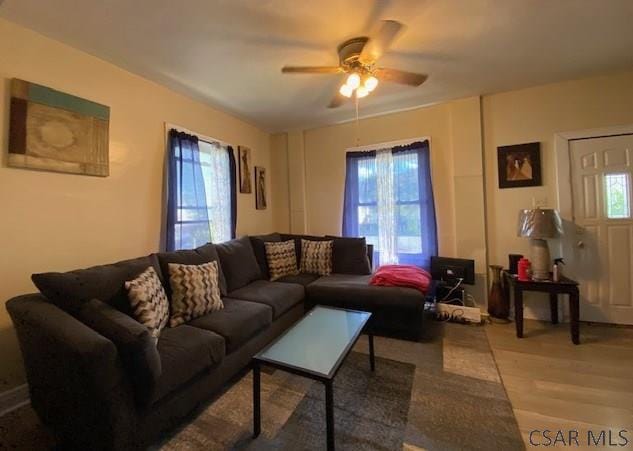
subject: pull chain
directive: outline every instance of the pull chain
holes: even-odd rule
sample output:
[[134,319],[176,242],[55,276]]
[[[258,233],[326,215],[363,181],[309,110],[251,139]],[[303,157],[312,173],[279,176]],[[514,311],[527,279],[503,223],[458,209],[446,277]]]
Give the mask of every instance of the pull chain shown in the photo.
[[355,96],[355,102],[356,122],[355,128],[356,140],[356,147],[360,146],[359,124],[359,100],[358,96]]

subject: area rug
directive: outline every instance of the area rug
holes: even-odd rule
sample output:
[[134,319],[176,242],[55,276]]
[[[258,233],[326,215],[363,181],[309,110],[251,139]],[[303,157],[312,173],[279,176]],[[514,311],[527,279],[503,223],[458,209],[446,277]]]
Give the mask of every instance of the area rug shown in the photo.
[[[336,448],[340,450],[522,450],[524,446],[511,406],[499,377],[483,327],[434,324],[429,332],[430,338],[420,343],[376,337],[376,373],[371,373],[366,352],[367,343],[363,336],[346,360],[335,380],[334,388]],[[164,442],[160,450],[325,450],[325,416],[324,389],[322,384],[277,370],[262,373],[262,435],[252,440],[252,381],[250,373],[246,374],[224,394],[205,409],[191,422]]]

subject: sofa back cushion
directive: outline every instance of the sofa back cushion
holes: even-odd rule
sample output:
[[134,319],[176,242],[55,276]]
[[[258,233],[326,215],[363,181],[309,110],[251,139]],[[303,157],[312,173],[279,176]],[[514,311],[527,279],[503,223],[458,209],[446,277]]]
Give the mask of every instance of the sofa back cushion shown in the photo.
[[248,236],[246,236],[222,243],[214,244],[218,254],[223,272],[226,279],[227,289],[229,293],[232,291],[245,286],[251,282],[263,278],[255,256],[251,242]]
[[171,287],[169,281],[169,264],[199,265],[209,263],[213,261],[218,262],[218,279],[220,292],[223,296],[227,294],[227,286],[225,277],[223,273],[220,260],[214,244],[208,243],[195,249],[187,250],[181,250],[170,252],[165,252],[157,254],[158,259],[167,296],[171,299],[172,293]]
[[327,238],[333,240],[333,273],[346,274],[367,275],[371,274],[371,266],[368,254],[368,249],[365,238],[327,236]]
[[70,313],[76,313],[84,303],[92,299],[98,299],[129,315],[132,313],[130,304],[124,282],[134,279],[150,266],[160,275],[158,260],[154,254],[143,257],[121,261],[116,263],[91,267],[62,273],[56,272],[41,273],[32,275],[32,280],[38,289],[54,304]]
[[250,236],[251,244],[252,245],[257,262],[260,268],[260,271],[263,279],[269,279],[270,277],[269,269],[267,260],[266,255],[265,242],[281,242],[281,237],[279,233],[270,233],[272,234],[264,235]]

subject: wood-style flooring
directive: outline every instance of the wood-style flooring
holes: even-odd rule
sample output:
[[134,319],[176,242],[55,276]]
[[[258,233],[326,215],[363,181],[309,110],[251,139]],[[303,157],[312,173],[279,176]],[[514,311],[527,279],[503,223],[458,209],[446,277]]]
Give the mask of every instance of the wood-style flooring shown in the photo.
[[[580,447],[573,445],[573,449],[597,449],[597,446],[587,446],[587,431],[591,429],[596,437],[601,430],[614,431],[613,442],[625,443],[617,437],[617,430],[627,429],[628,446],[623,448],[619,446],[610,449],[633,449],[633,329],[600,325],[581,324],[581,344],[576,346],[571,343],[568,324],[553,325],[545,322],[525,321],[525,339],[516,339],[514,323],[486,325],[486,331],[500,375],[504,384],[527,448],[535,448],[530,443],[530,431],[550,429],[553,438],[559,429],[568,437],[567,430],[578,430]],[[546,441],[539,432],[532,434],[533,442],[543,445]]]

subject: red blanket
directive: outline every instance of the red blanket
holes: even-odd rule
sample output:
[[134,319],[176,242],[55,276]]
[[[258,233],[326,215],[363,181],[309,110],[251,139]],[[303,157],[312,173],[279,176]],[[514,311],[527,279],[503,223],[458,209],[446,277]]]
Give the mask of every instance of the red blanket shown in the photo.
[[375,272],[370,281],[370,285],[387,286],[408,287],[417,289],[426,294],[432,278],[430,274],[425,270],[413,265],[383,265]]

